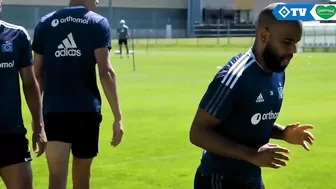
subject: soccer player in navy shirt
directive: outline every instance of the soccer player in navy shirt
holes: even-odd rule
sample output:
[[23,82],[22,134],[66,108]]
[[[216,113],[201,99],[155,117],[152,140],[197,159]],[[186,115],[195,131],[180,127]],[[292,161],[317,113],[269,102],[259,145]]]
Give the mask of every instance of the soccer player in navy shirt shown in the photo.
[[[1,150],[0,161],[0,176],[3,180],[7,188],[12,189],[33,189],[31,164],[32,158],[26,136],[27,131],[24,124],[22,115],[20,83],[20,76],[22,82],[23,92],[29,109],[32,116],[33,124],[33,149],[39,156],[43,154],[46,140],[43,123],[42,114],[42,107],[39,87],[34,73],[32,56],[31,41],[30,37],[26,30],[21,26],[16,25],[0,20],[0,43],[1,47],[0,56],[0,110],[0,146]],[[0,11],[1,9],[2,0],[0,0]]]
[[307,143],[313,144],[314,136],[306,129],[312,129],[312,125],[291,124],[285,127],[275,123],[281,109],[283,98],[283,88],[285,84],[285,69],[296,51],[296,43],[300,41],[302,33],[302,26],[300,21],[279,21],[274,18],[272,11],[277,4],[271,4],[262,11],[259,15],[256,31],[256,41],[251,49],[232,58],[216,75],[210,84],[201,101],[190,130],[190,141],[195,145],[204,149],[203,157],[196,173],[194,183],[194,189],[259,189],[264,188],[261,173],[261,167],[278,168],[286,166],[289,150],[278,145],[269,143],[270,138],[281,139],[291,144],[298,144],[309,150]]
[[74,188],[86,189],[90,188],[90,169],[93,158],[97,156],[99,144],[99,128],[102,120],[101,109],[102,103],[96,80],[96,70],[94,66],[98,65],[98,71],[104,92],[114,115],[112,146],[116,146],[120,143],[123,135],[123,128],[121,111],[119,106],[117,89],[116,76],[110,62],[109,52],[111,48],[110,26],[107,19],[92,11],[96,8],[97,0],[71,0],[69,6],[42,17],[35,29],[33,45],[35,64],[35,70],[37,78],[43,91],[43,110],[46,132],[48,140],[46,152],[50,176],[49,188],[65,189],[67,183],[68,163],[71,150],[73,155],[73,165],[72,174]]
[[129,57],[129,52],[128,41],[130,38],[130,34],[128,26],[126,24],[125,20],[121,20],[120,23],[119,27],[117,29],[118,41],[120,54],[120,58],[122,58],[122,45],[124,44],[126,48],[126,52],[128,59]]

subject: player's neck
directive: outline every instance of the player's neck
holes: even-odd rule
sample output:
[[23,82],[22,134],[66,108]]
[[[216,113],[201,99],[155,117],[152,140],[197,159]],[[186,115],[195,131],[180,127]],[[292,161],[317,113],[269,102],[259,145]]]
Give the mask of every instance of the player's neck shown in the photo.
[[74,1],[70,1],[69,6],[70,7],[82,6],[85,7],[84,3],[82,2]]

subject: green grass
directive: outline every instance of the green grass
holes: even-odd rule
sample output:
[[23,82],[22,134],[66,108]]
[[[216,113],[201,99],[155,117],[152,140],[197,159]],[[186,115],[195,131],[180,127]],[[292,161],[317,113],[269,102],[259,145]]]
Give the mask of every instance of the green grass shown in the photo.
[[[195,45],[181,44],[163,43],[151,44],[147,55],[144,40],[137,43],[136,56],[137,70],[133,73],[131,59],[121,59],[116,55],[112,55],[111,59],[118,76],[120,99],[124,117],[125,133],[123,144],[116,148],[110,147],[112,115],[104,97],[103,114],[104,118],[101,126],[100,153],[94,162],[92,170],[92,189],[192,189],[193,177],[201,156],[202,151],[189,143],[188,134],[190,125],[199,101],[217,70],[217,66],[225,65],[229,58],[246,49],[251,43],[251,38],[231,47],[227,43],[218,45],[212,42],[196,45],[195,41],[189,40]],[[272,189],[299,189],[336,188],[334,184],[336,164],[333,163],[336,153],[334,149],[336,144],[335,118],[336,94],[335,61],[336,55],[324,53],[298,53],[288,68],[283,107],[278,122],[284,124],[295,122],[310,123],[315,125],[313,132],[316,138],[316,142],[311,151],[306,153],[301,146],[292,146],[281,142],[273,141],[291,149],[291,159],[287,167],[278,170],[264,169],[263,176],[266,187]],[[45,156],[34,160],[32,164],[36,189],[46,189],[48,184],[48,175]],[[28,108],[24,105],[24,121],[29,128],[30,118]],[[72,188],[70,175],[68,188]],[[4,187],[0,182],[0,189]]]

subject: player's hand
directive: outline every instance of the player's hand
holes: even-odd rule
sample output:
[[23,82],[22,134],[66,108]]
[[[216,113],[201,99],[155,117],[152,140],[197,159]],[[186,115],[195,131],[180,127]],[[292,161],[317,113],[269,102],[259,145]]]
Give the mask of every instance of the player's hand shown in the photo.
[[41,156],[45,151],[47,140],[46,133],[45,135],[44,127],[43,123],[39,122],[33,122],[33,127],[32,142],[32,147],[35,154],[36,152],[37,157]]
[[289,124],[284,130],[284,140],[290,144],[301,145],[308,151],[310,150],[310,149],[307,143],[311,144],[312,146],[315,139],[313,135],[308,131],[306,130],[315,128],[313,126],[313,125],[306,124],[304,125],[300,125],[299,123],[295,123],[293,124]]
[[119,145],[121,143],[124,132],[123,131],[123,125],[122,121],[115,121],[113,124],[113,137],[111,143],[112,146],[115,147]]
[[287,155],[289,154],[289,150],[280,146],[276,144],[267,144],[261,147],[260,147],[258,151],[251,156],[250,162],[256,165],[256,166],[263,167],[275,168],[276,169],[287,165],[286,161],[290,159]]

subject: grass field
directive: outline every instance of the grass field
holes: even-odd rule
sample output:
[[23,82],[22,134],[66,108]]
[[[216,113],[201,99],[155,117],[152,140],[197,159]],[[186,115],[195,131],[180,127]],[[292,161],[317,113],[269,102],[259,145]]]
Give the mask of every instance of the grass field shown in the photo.
[[[198,166],[202,151],[190,144],[188,136],[191,122],[198,104],[209,83],[218,70],[217,66],[222,66],[233,56],[240,52],[245,51],[251,43],[251,39],[242,39],[242,44],[233,42],[232,45],[215,45],[211,42],[205,44],[193,45],[195,41],[185,45],[178,43],[159,44],[151,43],[147,55],[145,43],[137,42],[136,53],[137,70],[132,72],[132,59],[121,59],[116,55],[110,56],[118,76],[120,99],[124,117],[125,133],[123,144],[116,148],[110,147],[112,116],[104,96],[103,109],[104,118],[101,126],[100,153],[93,164],[92,189],[191,189],[196,168]],[[264,181],[267,189],[331,189],[336,188],[335,184],[336,177],[334,173],[336,168],[335,159],[336,133],[335,129],[336,85],[336,55],[324,53],[299,53],[294,58],[287,72],[284,101],[283,107],[277,122],[284,124],[295,122],[315,124],[313,132],[316,138],[316,142],[309,153],[304,151],[302,147],[290,145],[275,141],[291,150],[291,159],[287,167],[278,170],[264,169],[263,174]],[[48,184],[48,176],[45,156],[32,161],[36,189],[46,189]],[[31,119],[27,108],[24,104],[24,119],[28,128]],[[72,188],[70,175],[68,188]],[[0,182],[0,189],[4,187]]]

